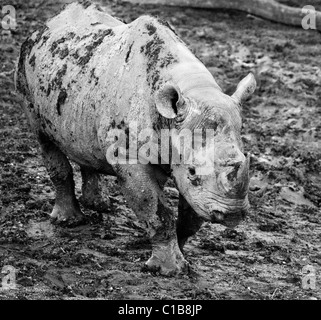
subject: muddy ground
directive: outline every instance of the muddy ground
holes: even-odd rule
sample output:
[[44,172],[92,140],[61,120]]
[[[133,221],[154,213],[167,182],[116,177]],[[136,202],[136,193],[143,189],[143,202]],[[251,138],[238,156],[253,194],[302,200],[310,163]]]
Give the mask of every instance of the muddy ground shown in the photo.
[[[110,211],[102,214],[83,208],[84,213],[92,218],[90,224],[70,229],[57,227],[50,224],[48,217],[54,203],[54,191],[43,164],[35,138],[29,131],[26,118],[19,106],[19,101],[14,92],[13,73],[20,45],[29,33],[57,11],[66,1],[35,1],[9,0],[5,3],[15,5],[18,27],[12,33],[1,29],[0,56],[0,178],[1,183],[0,214],[0,266],[9,265],[16,267],[17,289],[0,290],[0,299],[242,299],[321,299],[321,152],[320,148],[321,130],[321,105],[320,32],[285,26],[255,18],[239,12],[212,11],[146,6],[135,6],[117,1],[100,1],[107,11],[129,22],[143,14],[156,15],[168,21],[182,38],[205,64],[225,91],[231,93],[240,79],[250,71],[254,72],[258,80],[258,89],[243,109],[244,126],[243,137],[246,150],[251,153],[250,214],[234,231],[219,225],[207,224],[187,243],[185,256],[195,270],[190,274],[171,278],[144,272],[141,268],[150,255],[150,244],[144,231],[127,205],[113,178],[106,179],[111,198]],[[312,265],[316,272],[316,288],[302,289],[303,266]],[[178,202],[176,189],[168,187],[172,207]],[[80,175],[75,165],[77,189],[77,196],[80,196]],[[299,0],[281,2],[296,6],[303,5]],[[318,0],[309,0],[310,4],[321,10]]]

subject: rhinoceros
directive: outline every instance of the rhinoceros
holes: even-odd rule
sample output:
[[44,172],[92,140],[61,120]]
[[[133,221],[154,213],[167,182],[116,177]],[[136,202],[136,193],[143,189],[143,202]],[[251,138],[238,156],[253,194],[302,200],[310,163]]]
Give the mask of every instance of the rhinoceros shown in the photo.
[[[142,16],[127,25],[108,14],[98,6],[87,1],[70,4],[25,40],[22,45],[16,73],[16,88],[23,98],[22,104],[31,126],[40,144],[44,162],[56,192],[56,200],[50,217],[60,223],[79,223],[83,221],[83,215],[75,195],[72,168],[69,161],[75,162],[80,166],[83,180],[82,193],[83,203],[93,207],[104,201],[100,196],[98,180],[100,174],[116,176],[126,201],[146,227],[152,246],[152,255],[145,265],[148,270],[158,270],[161,274],[169,275],[185,271],[189,266],[183,255],[183,247],[188,238],[197,232],[204,220],[230,227],[235,227],[248,211],[249,158],[242,152],[241,129],[241,104],[254,92],[256,84],[254,77],[251,73],[241,80],[232,96],[226,95],[200,60],[196,58],[167,22],[151,16]],[[207,175],[200,169],[203,165],[197,159],[203,148],[193,149],[195,161],[179,162],[142,163],[109,161],[107,154],[114,142],[108,135],[113,130],[123,130],[128,139],[130,123],[137,123],[137,134],[148,128],[160,134],[162,130],[210,130],[214,133],[209,140],[213,143],[206,156]],[[164,185],[171,176],[179,192],[178,218],[169,206],[164,191]],[[172,147],[177,149],[181,145],[173,143]],[[170,148],[166,149],[173,154]]]

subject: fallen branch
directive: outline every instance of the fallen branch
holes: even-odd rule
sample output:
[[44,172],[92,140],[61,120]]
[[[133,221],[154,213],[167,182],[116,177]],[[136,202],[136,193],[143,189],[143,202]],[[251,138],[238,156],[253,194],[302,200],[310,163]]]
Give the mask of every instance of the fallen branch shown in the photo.
[[[262,18],[292,26],[302,26],[302,20],[307,14],[303,13],[301,8],[296,8],[284,5],[272,0],[125,0],[123,1],[139,4],[156,4],[172,6],[197,8],[212,9],[231,9],[243,11],[256,16],[262,17]],[[321,12],[317,11],[315,12],[316,22],[316,29],[321,31]]]

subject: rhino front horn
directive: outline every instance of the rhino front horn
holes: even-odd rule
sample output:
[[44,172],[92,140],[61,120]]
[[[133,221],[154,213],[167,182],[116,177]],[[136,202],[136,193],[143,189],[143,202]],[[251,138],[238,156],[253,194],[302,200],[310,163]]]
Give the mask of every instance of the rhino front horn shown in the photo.
[[245,102],[254,92],[256,88],[256,81],[254,76],[251,72],[245,78],[240,81],[235,92],[232,96],[232,98],[236,100],[237,102],[241,104]]

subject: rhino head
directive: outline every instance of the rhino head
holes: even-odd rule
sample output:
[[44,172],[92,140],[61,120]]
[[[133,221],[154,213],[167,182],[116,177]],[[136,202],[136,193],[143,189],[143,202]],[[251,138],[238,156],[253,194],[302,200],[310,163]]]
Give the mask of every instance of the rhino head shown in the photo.
[[[239,84],[234,94],[230,97],[216,88],[196,88],[183,92],[177,85],[167,84],[156,93],[156,106],[159,113],[164,117],[171,120],[172,128],[176,128],[179,138],[175,140],[172,136],[172,150],[171,167],[173,176],[180,192],[197,214],[205,220],[225,225],[229,227],[235,227],[245,215],[249,207],[248,198],[249,172],[249,158],[242,152],[241,131],[242,120],[240,113],[240,105],[255,91],[256,83],[253,75],[249,74]],[[173,157],[175,150],[182,155],[182,141],[181,137],[183,132],[183,148],[183,162],[175,163]],[[184,147],[187,145],[193,148]],[[204,132],[209,134],[204,136]]]

